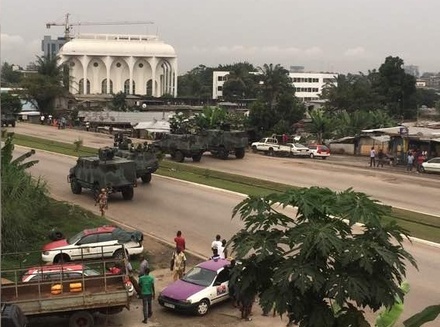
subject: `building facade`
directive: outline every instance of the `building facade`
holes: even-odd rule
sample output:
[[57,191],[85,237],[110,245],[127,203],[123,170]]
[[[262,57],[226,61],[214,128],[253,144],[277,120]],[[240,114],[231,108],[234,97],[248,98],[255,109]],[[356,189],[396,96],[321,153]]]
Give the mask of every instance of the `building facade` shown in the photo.
[[82,34],[66,43],[59,52],[60,64],[66,64],[69,69],[70,82],[69,89],[72,94],[115,94],[121,92],[132,95],[143,95],[159,97],[165,94],[177,95],[177,56],[173,47],[159,40],[157,36],[152,36],[101,34]]
[[[292,84],[295,89],[295,96],[305,102],[319,100],[324,86],[329,83],[336,85],[336,79],[339,75],[335,73],[321,73],[299,72],[290,72],[288,76],[292,79]],[[212,89],[213,99],[218,99],[223,97],[223,84],[227,81],[229,73],[228,71],[213,71],[213,87]]]
[[63,37],[58,37],[57,39],[53,39],[49,36],[45,35],[42,41],[42,49],[44,57],[47,57],[51,59],[57,56],[58,53],[62,47],[66,42],[65,38]]

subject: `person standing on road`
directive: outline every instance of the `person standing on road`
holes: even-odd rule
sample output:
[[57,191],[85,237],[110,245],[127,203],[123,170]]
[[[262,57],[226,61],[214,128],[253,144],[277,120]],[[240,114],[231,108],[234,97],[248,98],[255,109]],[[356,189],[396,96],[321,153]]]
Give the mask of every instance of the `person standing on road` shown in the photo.
[[179,248],[184,252],[186,248],[185,239],[182,235],[182,233],[179,229],[179,231],[177,231],[176,238],[175,236],[174,241],[176,245],[176,249]]
[[149,264],[147,260],[143,254],[142,253],[139,257],[139,263],[140,261],[139,270],[139,276],[141,276],[145,274],[147,269],[149,269]]
[[375,163],[376,152],[373,146],[370,151],[370,167],[375,167],[376,164]]
[[172,259],[173,261],[173,267],[172,267],[174,272],[173,276],[173,280],[175,281],[182,278],[186,268],[186,257],[184,253],[180,248],[177,248],[175,252],[174,251]]
[[144,318],[142,322],[146,324],[149,318],[151,318],[153,313],[152,310],[152,299],[155,299],[155,294],[154,277],[149,275],[150,269],[146,267],[145,274],[139,278],[139,286],[141,290],[141,294],[143,307],[143,314]]
[[376,165],[377,169],[380,165],[383,169],[384,154],[382,148],[380,148],[377,155],[378,159],[377,166]]
[[412,172],[412,170],[414,163],[414,156],[412,152],[409,152],[408,156],[407,157],[407,170],[408,172]]
[[217,234],[214,241],[213,241],[211,245],[211,249],[212,249],[214,255],[214,249],[217,249],[217,254],[219,249],[222,246],[221,237],[219,234]]
[[108,208],[108,197],[107,190],[104,188],[102,188],[96,200],[95,206],[98,205],[102,217],[103,216],[105,215],[105,210],[109,209]]
[[227,242],[224,238],[221,243],[223,244],[218,248],[218,254],[222,260],[228,258],[228,253],[226,247]]

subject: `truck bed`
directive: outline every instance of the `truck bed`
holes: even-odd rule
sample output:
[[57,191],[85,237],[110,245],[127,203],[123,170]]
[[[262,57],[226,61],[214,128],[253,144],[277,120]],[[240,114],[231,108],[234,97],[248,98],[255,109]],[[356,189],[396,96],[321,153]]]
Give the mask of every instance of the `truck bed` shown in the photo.
[[[1,302],[17,304],[22,310],[25,315],[36,315],[56,313],[78,310],[124,307],[129,308],[129,298],[128,293],[123,283],[121,275],[106,275],[102,276],[96,276],[65,280],[59,283],[49,282],[12,283],[1,286]],[[57,295],[51,294],[51,287],[55,284],[63,284],[63,292]],[[78,292],[70,292],[70,283],[82,283],[82,291]]]

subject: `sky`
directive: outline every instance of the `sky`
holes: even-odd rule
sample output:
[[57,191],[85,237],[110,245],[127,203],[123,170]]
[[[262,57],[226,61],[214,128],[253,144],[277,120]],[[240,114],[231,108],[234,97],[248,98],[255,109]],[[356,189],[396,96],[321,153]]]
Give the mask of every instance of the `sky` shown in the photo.
[[398,56],[404,60],[405,65],[417,65],[420,72],[440,72],[440,25],[439,20],[440,0],[224,0],[220,1],[208,0],[0,0],[1,61],[24,66],[42,54],[41,41],[44,35],[63,36],[64,29],[61,25],[46,29],[46,23],[51,22],[63,23],[65,14],[70,13],[71,23],[85,22],[96,23],[122,21],[151,21],[155,24],[135,25],[82,26],[74,29],[74,33],[155,34],[164,42],[173,46],[178,56],[179,76],[201,64],[212,67],[246,61],[258,67],[266,63],[280,64],[287,69],[291,66],[304,66],[306,71],[318,72],[357,73],[379,68],[387,56]]

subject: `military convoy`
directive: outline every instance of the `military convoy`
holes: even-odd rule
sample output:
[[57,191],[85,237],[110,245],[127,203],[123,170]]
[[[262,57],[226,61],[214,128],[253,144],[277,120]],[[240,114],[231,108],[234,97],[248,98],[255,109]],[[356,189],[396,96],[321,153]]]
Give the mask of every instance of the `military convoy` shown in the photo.
[[164,134],[161,139],[153,142],[153,145],[155,149],[163,153],[171,155],[171,158],[178,162],[183,162],[185,158],[192,158],[193,161],[198,162],[201,160],[203,154],[207,149],[206,136],[201,135],[189,134]]
[[68,181],[71,187],[72,193],[76,194],[80,194],[83,188],[92,190],[96,199],[101,189],[105,188],[110,193],[121,192],[124,200],[132,200],[134,193],[134,187],[136,184],[136,165],[134,161],[115,156],[115,149],[107,147],[99,149],[98,156],[91,156],[79,157],[75,166],[70,169],[68,177]]
[[123,158],[134,161],[136,166],[136,178],[140,178],[144,183],[148,183],[151,181],[152,175],[159,167],[159,161],[156,155],[155,148],[146,143],[140,144],[135,147],[134,146],[130,139],[126,138],[119,134],[115,135],[115,140],[114,144],[115,148],[115,156]]
[[226,160],[229,156],[229,154],[233,154],[238,159],[244,158],[245,154],[245,150],[248,144],[248,138],[246,132],[242,131],[227,130],[217,129],[209,129],[211,130],[206,130],[208,138],[207,139],[207,148],[213,156]]

